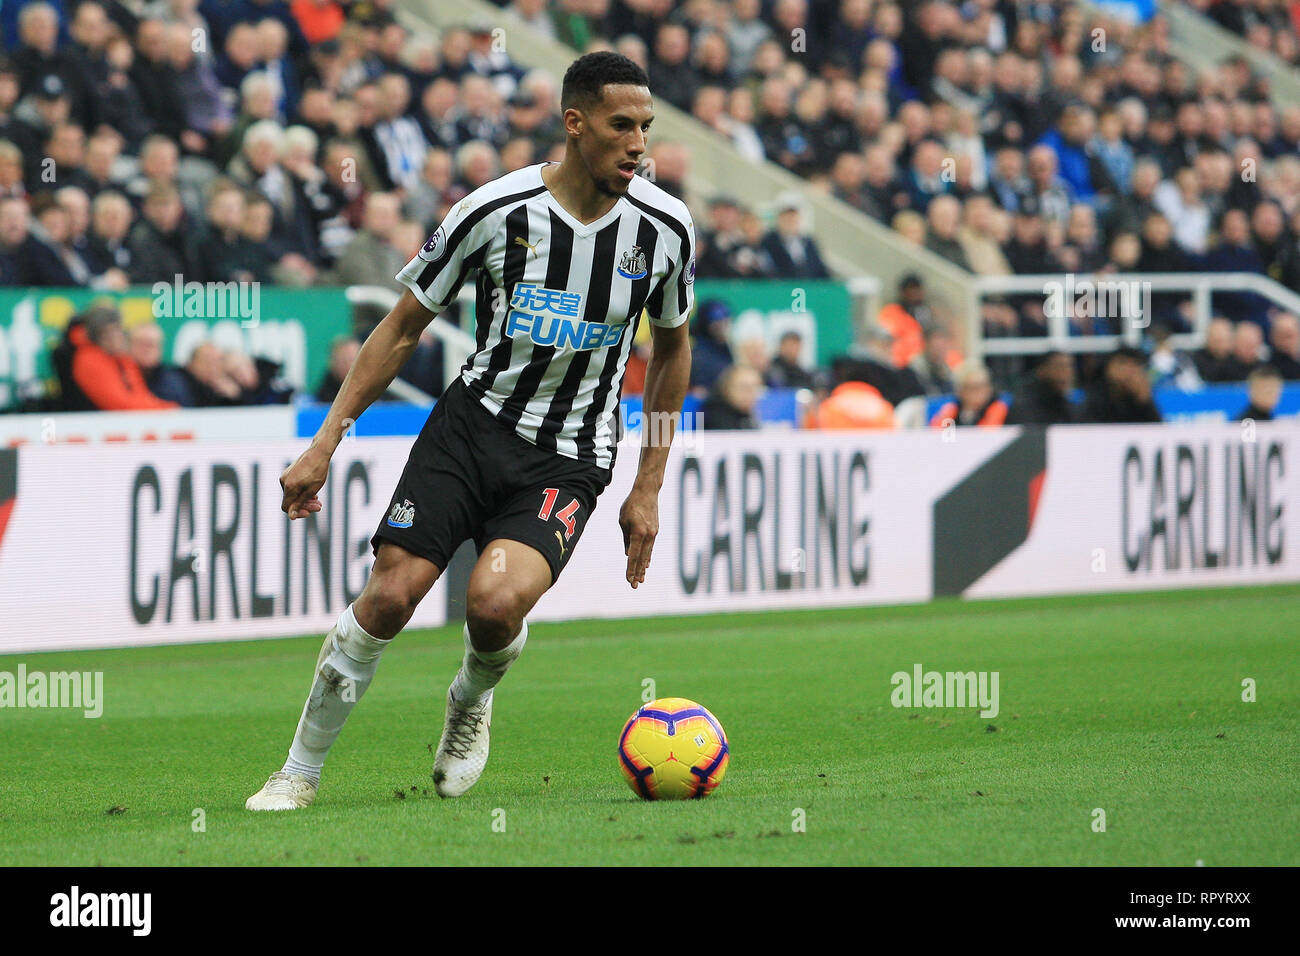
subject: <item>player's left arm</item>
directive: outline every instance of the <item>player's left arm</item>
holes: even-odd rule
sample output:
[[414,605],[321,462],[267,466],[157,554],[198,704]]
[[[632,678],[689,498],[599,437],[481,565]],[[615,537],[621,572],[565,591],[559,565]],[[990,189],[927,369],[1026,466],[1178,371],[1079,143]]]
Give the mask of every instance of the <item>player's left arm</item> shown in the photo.
[[642,447],[636,480],[619,514],[627,558],[626,579],[635,590],[643,582],[658,531],[658,498],[677,421],[689,383],[691,356],[687,321],[693,308],[696,246],[693,223],[686,212],[677,235],[680,241],[672,268],[647,301],[646,310],[652,330],[652,354],[646,370],[643,399]]
[[653,351],[646,370],[642,432],[642,445],[637,474],[632,490],[623,505],[620,514],[627,558],[626,579],[634,589],[644,581],[658,529],[658,495],[662,485],[671,444],[689,382],[691,355],[687,324],[672,326],[652,325]]

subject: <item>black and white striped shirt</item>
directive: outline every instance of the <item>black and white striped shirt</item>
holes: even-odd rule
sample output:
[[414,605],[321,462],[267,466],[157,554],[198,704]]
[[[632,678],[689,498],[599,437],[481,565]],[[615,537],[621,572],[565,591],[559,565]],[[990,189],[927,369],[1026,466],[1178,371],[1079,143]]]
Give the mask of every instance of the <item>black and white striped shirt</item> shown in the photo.
[[539,164],[512,172],[478,189],[456,205],[419,253],[397,276],[435,314],[451,305],[464,281],[476,273],[476,349],[460,371],[471,396],[521,436],[544,450],[611,469],[620,435],[618,404],[626,363],[643,310],[653,324],[673,328],[685,322],[693,305],[695,237],[688,207],[643,177],[633,177],[624,196],[601,218],[584,226],[563,208],[544,185]]

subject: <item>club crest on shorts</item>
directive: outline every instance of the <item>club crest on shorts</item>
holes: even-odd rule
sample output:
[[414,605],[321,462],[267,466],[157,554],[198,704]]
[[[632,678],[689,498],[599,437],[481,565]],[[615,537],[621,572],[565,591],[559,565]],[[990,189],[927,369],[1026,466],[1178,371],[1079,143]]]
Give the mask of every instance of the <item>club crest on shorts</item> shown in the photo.
[[644,278],[648,273],[645,256],[639,246],[633,246],[630,250],[624,253],[617,271],[622,276],[633,280]]
[[387,520],[387,525],[398,528],[410,528],[413,524],[415,513],[415,506],[408,498],[399,503],[394,503]]

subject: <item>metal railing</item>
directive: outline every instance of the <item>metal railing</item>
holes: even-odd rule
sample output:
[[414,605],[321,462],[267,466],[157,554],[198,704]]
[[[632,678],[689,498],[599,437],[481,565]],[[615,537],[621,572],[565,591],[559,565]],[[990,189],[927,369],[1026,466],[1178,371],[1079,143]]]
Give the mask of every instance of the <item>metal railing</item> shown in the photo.
[[[457,374],[465,358],[476,349],[475,338],[441,316],[435,316],[426,330],[443,343],[443,381],[450,383]],[[349,286],[345,293],[350,304],[355,308],[368,306],[390,311],[400,298],[399,293],[385,286]],[[436,397],[399,378],[395,378],[387,391],[404,401],[420,405],[432,405]],[[472,291],[462,289],[462,301],[467,291],[472,302]]]
[[[476,291],[473,283],[465,283],[457,295],[459,325],[444,317],[445,313],[435,316],[426,330],[442,343],[444,382],[450,383],[458,373],[466,358],[477,349],[477,340],[473,330],[476,319],[475,304]],[[851,319],[855,332],[874,320],[880,306],[881,284],[875,276],[860,276],[843,281],[850,298],[852,312]],[[399,299],[399,293],[385,286],[349,286],[344,293],[353,309],[369,307],[389,311]],[[402,400],[423,405],[432,404],[434,397],[398,377],[387,391]]]
[[[1212,294],[1253,292],[1283,310],[1300,316],[1300,296],[1268,277],[1254,273],[1164,273],[1052,274],[976,277],[974,284],[979,303],[995,295],[1038,295],[1046,302],[1054,299],[1063,307],[1045,308],[1046,336],[988,337],[981,335],[979,352],[984,355],[1030,355],[1053,351],[1083,353],[1111,351],[1123,344],[1137,345],[1151,322],[1151,296],[1156,293],[1187,292],[1193,307],[1192,332],[1170,336],[1174,348],[1196,348],[1202,345],[1212,316]],[[1118,322],[1119,334],[1071,334],[1070,324],[1078,298],[1092,296],[1089,311],[1096,317]],[[1104,309],[1096,309],[1097,303],[1104,303]],[[1139,304],[1134,308],[1135,293]]]

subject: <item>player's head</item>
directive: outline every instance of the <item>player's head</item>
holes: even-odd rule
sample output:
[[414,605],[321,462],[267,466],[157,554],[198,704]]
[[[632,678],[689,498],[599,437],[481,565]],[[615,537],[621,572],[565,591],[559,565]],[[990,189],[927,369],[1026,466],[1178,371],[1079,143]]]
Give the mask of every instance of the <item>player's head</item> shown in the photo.
[[647,75],[636,63],[624,56],[610,52],[594,52],[580,57],[569,68],[564,77],[561,95],[564,125],[568,136],[567,158],[574,159],[584,167],[600,192],[620,197],[625,192],[646,149],[649,128],[654,116]]

